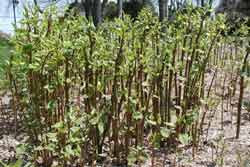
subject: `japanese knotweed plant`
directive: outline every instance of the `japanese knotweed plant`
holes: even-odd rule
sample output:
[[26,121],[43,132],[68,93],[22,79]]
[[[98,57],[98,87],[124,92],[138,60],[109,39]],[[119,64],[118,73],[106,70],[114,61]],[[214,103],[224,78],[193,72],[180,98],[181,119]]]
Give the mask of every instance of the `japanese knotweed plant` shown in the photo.
[[191,6],[184,12],[177,13],[175,20],[161,23],[148,9],[143,10],[136,20],[132,21],[128,16],[109,22],[105,22],[97,28],[85,18],[73,15],[60,16],[55,7],[50,7],[42,14],[35,8],[25,8],[24,18],[16,30],[13,40],[15,50],[11,58],[9,67],[11,76],[10,80],[15,88],[14,94],[17,100],[20,111],[24,117],[30,141],[34,146],[34,159],[44,166],[58,165],[63,166],[70,166],[74,165],[83,166],[90,164],[102,163],[104,158],[110,157],[112,162],[116,164],[132,163],[142,163],[147,155],[143,149],[149,146],[145,144],[145,137],[149,138],[151,147],[159,147],[166,143],[174,145],[178,143],[187,144],[191,141],[193,146],[197,146],[197,139],[199,128],[199,111],[205,90],[204,83],[206,68],[210,61],[213,50],[221,38],[222,21],[218,19],[213,20],[207,16],[207,9],[195,9]]

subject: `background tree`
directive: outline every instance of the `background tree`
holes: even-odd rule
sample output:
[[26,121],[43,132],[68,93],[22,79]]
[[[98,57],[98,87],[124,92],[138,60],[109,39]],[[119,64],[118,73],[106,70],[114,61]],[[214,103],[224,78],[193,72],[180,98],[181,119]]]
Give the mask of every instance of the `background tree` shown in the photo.
[[162,21],[165,19],[166,13],[166,9],[167,3],[166,5],[166,0],[159,0],[158,4],[159,2],[159,20]]
[[123,7],[123,1],[121,0],[117,0],[118,16],[119,17],[121,18],[122,17]]
[[[134,19],[138,16],[139,12],[145,7],[146,7],[150,8],[154,13],[155,11],[155,7],[153,3],[153,1],[147,0],[142,1],[138,0],[132,0],[128,1],[124,1],[122,4],[122,9],[124,13],[129,15]],[[105,9],[104,10],[104,17],[110,19],[112,19],[120,15],[117,13],[118,9],[118,4],[114,3],[116,2],[110,1],[112,2],[108,2]]]
[[250,16],[250,1],[248,0],[234,0],[230,1],[226,0],[220,0],[219,5],[215,8],[217,9],[215,9],[217,13],[225,13],[229,14],[233,12],[240,14],[244,16]]
[[98,26],[102,21],[102,5],[100,0],[94,0],[93,8],[91,9],[93,9],[92,14],[93,12],[93,20],[95,25]]
[[12,0],[13,11],[14,23],[15,27],[17,22],[16,17],[16,6],[18,5],[19,1],[17,0]]

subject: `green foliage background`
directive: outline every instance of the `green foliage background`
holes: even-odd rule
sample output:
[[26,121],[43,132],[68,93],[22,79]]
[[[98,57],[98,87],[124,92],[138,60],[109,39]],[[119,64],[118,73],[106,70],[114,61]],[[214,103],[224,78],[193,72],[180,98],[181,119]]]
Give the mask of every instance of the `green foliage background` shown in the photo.
[[9,58],[11,54],[11,45],[9,39],[7,39],[7,38],[0,35],[0,87],[1,89],[6,88],[6,69]]

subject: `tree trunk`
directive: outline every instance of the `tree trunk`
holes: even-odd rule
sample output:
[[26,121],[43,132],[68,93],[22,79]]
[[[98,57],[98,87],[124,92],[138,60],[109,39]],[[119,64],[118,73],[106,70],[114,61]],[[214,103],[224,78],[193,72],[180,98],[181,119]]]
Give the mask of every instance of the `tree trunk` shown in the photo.
[[106,10],[106,6],[108,2],[108,0],[103,0],[102,5],[102,18],[104,18],[104,15],[106,11],[105,8]]
[[118,0],[117,6],[118,12],[118,17],[121,18],[122,18],[123,2],[122,0]]
[[205,4],[204,0],[201,0],[201,5],[202,7],[206,5]]
[[82,4],[84,7],[85,11],[85,15],[88,20],[90,20],[90,19],[92,15],[92,1],[90,0],[86,0],[84,3],[82,0]]
[[162,21],[165,19],[166,13],[166,0],[160,0],[158,1],[159,5],[159,20]]
[[169,0],[166,0],[166,19],[170,18],[169,17]]
[[91,9],[93,9],[92,14],[93,12],[93,19],[95,26],[99,26],[102,21],[102,5],[100,0],[94,0],[93,8]]
[[12,0],[13,10],[14,24],[16,28],[16,22],[17,24],[16,17],[16,5],[18,2],[14,0]]

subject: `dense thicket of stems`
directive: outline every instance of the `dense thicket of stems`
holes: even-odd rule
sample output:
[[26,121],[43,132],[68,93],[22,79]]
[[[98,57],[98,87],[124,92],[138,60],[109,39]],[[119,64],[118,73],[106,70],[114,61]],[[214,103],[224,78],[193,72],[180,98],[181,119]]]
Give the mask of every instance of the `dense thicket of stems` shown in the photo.
[[[210,100],[211,88],[217,73],[217,67],[208,89],[206,89],[206,72],[209,66],[222,66],[226,58],[220,54],[216,54],[227,38],[221,34],[225,29],[225,20],[220,16],[214,20],[207,16],[207,9],[188,6],[185,10],[177,12],[176,19],[162,22],[147,9],[141,12],[136,21],[126,17],[101,24],[97,28],[85,18],[70,15],[62,20],[54,8],[50,8],[41,14],[35,9],[26,9],[25,17],[16,32],[13,42],[15,46],[15,50],[10,61],[8,70],[12,91],[16,104],[25,118],[26,125],[34,150],[34,160],[41,156],[44,161],[43,166],[50,166],[54,162],[58,162],[60,166],[89,164],[93,165],[102,160],[103,153],[108,153],[114,164],[122,164],[141,163],[147,155],[143,147],[148,146],[145,142],[145,138],[149,139],[149,143],[153,148],[162,147],[166,142],[169,148],[179,143],[186,144],[192,144],[194,157],[198,146]],[[204,105],[206,110],[202,112]]]

